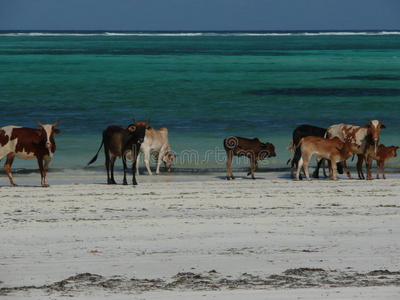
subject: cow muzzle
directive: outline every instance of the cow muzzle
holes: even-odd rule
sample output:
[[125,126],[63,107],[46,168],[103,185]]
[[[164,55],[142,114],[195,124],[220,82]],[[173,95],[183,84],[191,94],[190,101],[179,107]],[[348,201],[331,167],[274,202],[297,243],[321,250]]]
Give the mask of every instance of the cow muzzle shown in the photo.
[[52,147],[52,143],[48,142],[46,144],[46,148],[51,149]]
[[142,144],[144,142],[144,138],[140,138],[138,141],[138,143]]

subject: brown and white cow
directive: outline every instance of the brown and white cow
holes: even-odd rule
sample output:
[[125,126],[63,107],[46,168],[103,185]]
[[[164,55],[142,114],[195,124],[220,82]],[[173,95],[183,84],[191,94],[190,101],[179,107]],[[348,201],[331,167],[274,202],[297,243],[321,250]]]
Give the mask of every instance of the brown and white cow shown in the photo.
[[337,180],[337,168],[336,164],[339,162],[345,161],[348,157],[352,156],[351,145],[347,143],[343,143],[340,139],[336,137],[332,139],[328,139],[312,136],[308,136],[310,137],[305,137],[300,140],[299,144],[301,155],[298,165],[296,175],[296,179],[300,181],[300,171],[303,166],[306,176],[307,180],[311,181],[309,174],[308,168],[309,162],[312,156],[316,157],[318,161],[322,159],[330,160],[330,169],[329,167],[330,178],[333,180]]
[[250,139],[239,137],[231,136],[224,140],[223,144],[225,150],[227,154],[227,172],[226,174],[227,180],[235,179],[232,172],[231,165],[233,156],[239,156],[237,157],[245,156],[249,158],[251,166],[251,171],[246,175],[251,175],[252,179],[255,179],[254,175],[254,171],[257,169],[258,165],[257,161],[276,156],[275,149],[274,145],[270,143],[264,143],[260,142],[258,138]]
[[118,125],[109,125],[106,130],[103,131],[103,138],[100,146],[96,154],[88,164],[88,166],[97,160],[99,152],[104,144],[105,159],[105,163],[107,174],[107,184],[116,184],[114,177],[114,164],[117,157],[122,158],[124,175],[123,180],[123,185],[127,185],[126,175],[127,171],[127,159],[131,159],[132,163],[132,184],[137,185],[135,173],[137,158],[141,144],[143,143],[147,124],[150,120],[143,122],[137,122],[133,119],[134,123],[126,127]]
[[386,179],[384,165],[385,167],[385,162],[394,157],[398,157],[396,152],[399,147],[395,146],[386,147],[386,146],[382,144],[378,146],[377,154],[373,159],[377,161],[377,173],[376,178],[379,179],[379,175],[380,167],[382,168],[382,175],[383,179]]
[[6,126],[0,129],[0,160],[7,156],[6,162],[4,167],[12,186],[17,186],[13,180],[13,177],[11,171],[11,167],[15,157],[27,160],[35,158],[37,159],[41,177],[41,183],[42,187],[50,187],[46,179],[46,175],[48,170],[49,164],[56,150],[56,144],[54,138],[54,134],[58,134],[61,130],[54,128],[61,121],[59,120],[51,125],[43,125],[38,119],[37,122],[41,127],[41,129],[36,129],[32,128],[13,126],[15,125]]
[[[373,156],[375,158],[378,147],[380,134],[380,130],[387,127],[380,122],[382,121],[374,120],[368,123],[367,125],[362,127],[353,125],[340,124],[329,127],[327,131],[327,137],[330,138],[338,137],[343,142],[350,142],[352,146],[351,151],[359,156],[359,160],[357,164],[357,169],[359,174],[362,174],[362,163],[365,158],[367,170],[367,180],[373,180],[371,170]],[[353,179],[347,167],[346,162],[342,162],[343,166],[349,178]]]
[[159,129],[155,129],[149,125],[146,130],[145,138],[143,143],[141,144],[140,151],[137,162],[137,174],[139,174],[140,153],[144,153],[144,161],[149,175],[153,175],[152,174],[149,163],[151,155],[154,155],[157,161],[156,173],[158,176],[161,162],[164,162],[165,170],[168,172],[170,172],[173,159],[177,157],[177,155],[174,155],[171,150],[168,139],[168,131],[166,127],[162,127]]

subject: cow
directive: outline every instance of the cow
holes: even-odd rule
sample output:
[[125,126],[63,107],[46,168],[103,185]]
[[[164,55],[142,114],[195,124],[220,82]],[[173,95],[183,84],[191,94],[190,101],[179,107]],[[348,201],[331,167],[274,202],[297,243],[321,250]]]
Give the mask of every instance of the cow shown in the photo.
[[330,160],[330,167],[329,171],[331,180],[337,180],[337,169],[336,164],[340,162],[345,161],[348,157],[352,156],[351,147],[350,143],[343,143],[340,139],[336,137],[332,139],[328,139],[319,137],[309,136],[310,137],[305,137],[300,140],[298,147],[300,147],[301,155],[298,165],[296,175],[296,179],[300,181],[300,171],[303,166],[306,176],[307,180],[311,180],[309,176],[308,165],[310,160],[313,155],[318,159],[316,160],[326,159]]
[[168,139],[168,131],[166,127],[162,127],[159,129],[155,129],[149,125],[146,129],[146,132],[144,141],[141,145],[139,155],[137,161],[137,175],[139,175],[139,171],[140,153],[144,153],[144,161],[149,175],[153,175],[152,174],[149,163],[150,157],[152,155],[156,156],[157,162],[156,174],[159,175],[159,171],[161,162],[164,162],[165,170],[170,173],[173,160],[178,155],[174,155],[171,150]]
[[[301,157],[300,149],[298,146],[301,139],[308,136],[324,137],[326,133],[326,129],[320,127],[309,125],[304,124],[297,127],[293,132],[292,140],[291,140],[289,149],[295,149],[293,158],[288,160],[287,165],[291,160],[291,178],[294,178],[293,170],[294,166],[298,167],[298,162]],[[314,178],[319,178],[319,169],[323,161],[321,160],[317,165],[317,167],[313,173]],[[324,168],[324,175],[326,178],[325,170]],[[340,174],[341,169],[339,169]],[[301,180],[301,174],[300,177]]]
[[386,179],[384,166],[386,161],[394,157],[398,157],[396,152],[399,147],[395,146],[386,147],[385,145],[381,144],[378,147],[377,154],[373,159],[377,161],[377,171],[376,178],[379,179],[379,176],[380,166],[382,170],[382,175],[383,179]]
[[101,144],[96,154],[87,165],[88,166],[94,162],[95,162],[104,143],[105,160],[105,164],[107,172],[107,184],[116,184],[114,177],[114,164],[117,157],[122,158],[124,174],[123,181],[123,185],[127,185],[126,175],[127,171],[127,159],[132,159],[132,169],[133,173],[132,184],[137,185],[135,174],[137,158],[139,152],[140,146],[143,142],[145,137],[146,126],[149,121],[143,122],[136,122],[133,118],[133,123],[126,127],[118,125],[109,125],[106,130],[103,131],[103,136]]
[[6,126],[0,129],[0,160],[7,156],[7,157],[4,167],[9,179],[11,185],[15,187],[18,184],[15,184],[11,171],[11,167],[15,157],[27,160],[35,158],[37,159],[41,177],[41,187],[50,187],[46,179],[46,175],[48,171],[49,164],[56,150],[56,144],[54,138],[54,134],[60,133],[60,130],[55,128],[61,120],[57,120],[54,124],[43,125],[37,118],[37,122],[41,128],[39,129],[15,126],[14,125]]
[[266,158],[274,157],[276,156],[275,149],[274,145],[270,143],[263,143],[257,138],[251,139],[240,137],[231,136],[223,141],[223,145],[227,155],[227,171],[226,176],[227,180],[235,179],[232,172],[231,165],[233,156],[239,156],[237,157],[245,156],[250,159],[251,169],[247,175],[251,175],[252,180],[255,180],[254,173],[258,166],[258,160],[262,160]]
[[[350,142],[352,146],[352,152],[358,155],[359,159],[357,164],[357,168],[360,179],[362,172],[362,165],[364,158],[366,162],[367,172],[367,180],[373,180],[371,170],[373,157],[375,157],[377,152],[379,142],[380,130],[387,128],[381,121],[375,120],[371,120],[367,125],[362,127],[353,125],[339,124],[330,126],[327,130],[327,137],[330,138],[338,137],[343,142]],[[347,174],[350,180],[353,178],[348,169],[345,160],[343,163],[343,167]]]

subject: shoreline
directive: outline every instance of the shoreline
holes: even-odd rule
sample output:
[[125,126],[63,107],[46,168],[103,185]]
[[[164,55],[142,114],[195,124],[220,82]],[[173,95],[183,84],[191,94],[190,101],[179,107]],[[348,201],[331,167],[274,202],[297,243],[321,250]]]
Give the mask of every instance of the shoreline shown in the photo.
[[[226,171],[205,170],[201,172],[194,172],[190,171],[184,172],[174,171],[170,173],[161,172],[160,175],[148,175],[144,169],[140,169],[141,174],[136,176],[139,185],[145,183],[182,182],[189,182],[226,181]],[[66,185],[93,184],[106,185],[106,174],[105,170],[101,170],[79,169],[80,170],[66,169],[62,171],[54,169],[47,173],[47,180],[50,185],[50,190],[53,185]],[[31,170],[13,172],[14,181],[21,187],[40,187],[40,175],[39,171]],[[290,178],[290,168],[276,170],[266,169],[260,170],[255,172],[256,181],[286,180],[293,181],[297,181]],[[234,169],[235,181],[252,181],[250,176],[247,176],[248,168]],[[349,181],[358,182],[363,180],[359,180],[355,169],[349,168],[355,180],[349,180],[346,174],[338,174],[339,180],[336,182]],[[7,176],[4,172],[0,172],[0,188],[7,187],[11,187]],[[390,169],[385,171],[387,179],[400,179],[400,173],[396,170]],[[122,185],[122,180],[123,174],[122,170],[116,170],[114,174],[117,182],[117,186]],[[330,178],[325,178],[320,169],[320,178],[316,179],[312,178],[311,182],[327,181],[331,181]],[[376,179],[376,172],[373,170],[374,179],[371,184],[382,180],[382,174],[380,171],[380,179]],[[128,171],[127,176],[128,185],[131,185],[132,173]],[[310,168],[310,175],[315,168]]]

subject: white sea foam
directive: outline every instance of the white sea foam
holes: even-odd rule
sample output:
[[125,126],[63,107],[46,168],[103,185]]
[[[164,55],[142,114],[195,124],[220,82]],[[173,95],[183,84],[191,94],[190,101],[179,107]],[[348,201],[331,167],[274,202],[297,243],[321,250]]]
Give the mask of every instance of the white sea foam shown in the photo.
[[332,31],[328,32],[0,32],[0,36],[13,36],[17,37],[19,36],[23,37],[30,36],[99,36],[146,36],[153,37],[161,36],[185,37],[208,36],[285,36],[368,36],[391,35],[400,35],[400,31],[356,31],[352,32],[348,31]]

